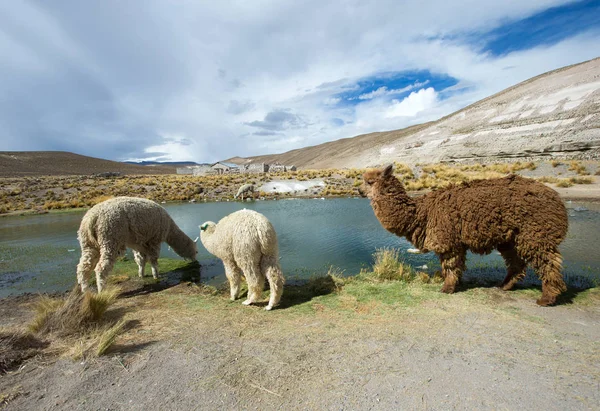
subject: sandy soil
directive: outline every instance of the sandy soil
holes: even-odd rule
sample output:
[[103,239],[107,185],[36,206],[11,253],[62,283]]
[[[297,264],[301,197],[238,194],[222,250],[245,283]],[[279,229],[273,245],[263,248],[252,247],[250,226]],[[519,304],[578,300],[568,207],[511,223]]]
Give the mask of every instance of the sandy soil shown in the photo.
[[[7,410],[37,409],[104,410],[239,409],[528,409],[571,410],[597,409],[600,404],[600,294],[579,302],[544,309],[535,305],[534,299],[539,290],[506,293],[494,288],[469,288],[455,295],[425,300],[420,304],[385,306],[348,299],[343,309],[332,309],[318,296],[309,301],[298,301],[268,313],[260,307],[245,307],[195,294],[192,286],[183,284],[166,290],[119,299],[118,311],[135,324],[107,357],[79,361],[39,357],[0,378],[0,391]],[[23,321],[30,315],[22,301],[0,317],[2,325]]]

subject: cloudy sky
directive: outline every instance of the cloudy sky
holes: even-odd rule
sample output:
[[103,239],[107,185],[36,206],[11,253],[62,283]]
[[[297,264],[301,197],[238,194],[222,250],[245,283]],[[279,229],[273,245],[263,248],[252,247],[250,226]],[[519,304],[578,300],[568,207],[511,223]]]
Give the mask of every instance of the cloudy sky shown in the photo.
[[546,71],[600,56],[600,1],[522,0],[337,0],[254,0],[250,1],[158,0],[59,0],[49,1],[13,0],[0,2],[0,151],[58,150],[115,160],[188,160],[207,163],[232,157],[276,153],[369,132],[396,129],[438,118],[521,81]]

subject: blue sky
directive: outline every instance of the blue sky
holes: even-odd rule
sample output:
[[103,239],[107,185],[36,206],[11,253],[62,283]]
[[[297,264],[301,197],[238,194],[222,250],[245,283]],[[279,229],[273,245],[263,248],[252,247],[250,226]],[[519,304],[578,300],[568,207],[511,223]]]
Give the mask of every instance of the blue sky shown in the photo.
[[496,55],[501,55],[520,50],[524,50],[542,45],[552,45],[576,35],[588,31],[600,31],[600,0],[586,0],[572,2],[549,8],[526,18],[509,22],[483,35],[485,43],[483,50]]
[[600,56],[600,1],[520,0],[429,0],[331,1],[309,0],[302,2],[271,0],[207,2],[135,1],[63,1],[21,0],[0,3],[0,150],[61,150],[115,160],[189,160],[206,163],[231,157],[275,153],[370,132],[396,129],[436,119],[540,73]]

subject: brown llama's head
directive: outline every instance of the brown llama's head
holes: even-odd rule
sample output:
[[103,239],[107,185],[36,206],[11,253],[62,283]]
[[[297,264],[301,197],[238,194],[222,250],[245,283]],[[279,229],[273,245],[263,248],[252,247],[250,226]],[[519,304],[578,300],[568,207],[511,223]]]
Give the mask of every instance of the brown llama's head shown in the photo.
[[361,196],[364,197],[372,198],[374,188],[375,189],[388,179],[394,178],[393,173],[393,165],[391,164],[386,167],[382,169],[377,169],[369,170],[363,174],[363,182],[358,190]]

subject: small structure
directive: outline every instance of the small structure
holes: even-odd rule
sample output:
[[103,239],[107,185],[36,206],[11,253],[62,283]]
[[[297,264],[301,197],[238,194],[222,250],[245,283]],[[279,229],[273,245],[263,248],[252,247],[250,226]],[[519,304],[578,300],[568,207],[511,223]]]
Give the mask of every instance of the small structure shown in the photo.
[[192,170],[192,174],[195,176],[201,176],[210,174],[214,172],[211,166],[212,165],[205,164],[207,165],[202,165],[193,167]]
[[176,169],[176,173],[179,175],[192,175],[193,173],[193,167],[187,166],[185,167],[177,167]]
[[212,165],[211,168],[214,171],[218,174],[235,173],[240,173],[240,168],[237,164],[225,162],[217,162]]
[[253,174],[254,173],[265,173],[269,171],[269,164],[263,163],[254,163],[256,164],[251,164],[244,166],[244,172],[247,173]]
[[261,174],[271,172],[277,172],[296,171],[297,169],[295,165],[288,166],[277,163],[271,164],[263,163],[255,163],[243,165],[227,162],[219,162],[212,164],[202,164],[195,166],[180,167],[176,169],[177,174],[184,175],[188,175],[201,176],[215,174],[235,174],[239,173],[248,174]]
[[275,163],[271,165],[270,164],[269,171],[272,172],[285,172],[286,170],[286,166],[279,163]]

